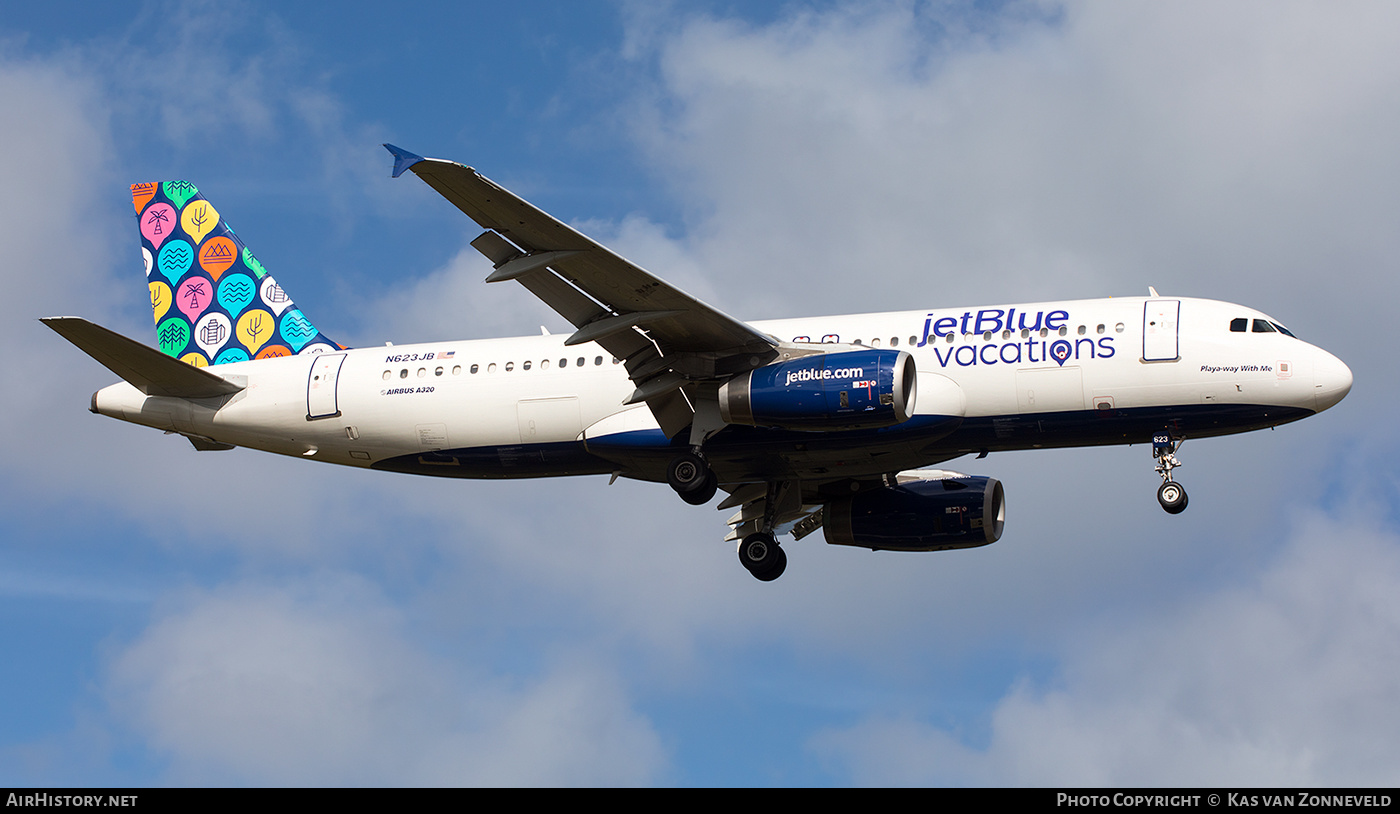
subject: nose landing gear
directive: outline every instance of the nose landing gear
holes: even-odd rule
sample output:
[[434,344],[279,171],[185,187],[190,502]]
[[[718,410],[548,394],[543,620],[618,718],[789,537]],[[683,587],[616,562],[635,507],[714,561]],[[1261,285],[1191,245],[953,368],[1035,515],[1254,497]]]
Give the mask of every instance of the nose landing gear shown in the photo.
[[1175,453],[1185,439],[1173,439],[1169,431],[1163,430],[1153,434],[1153,456],[1156,461],[1155,470],[1164,480],[1157,492],[1157,499],[1164,510],[1171,514],[1178,514],[1185,510],[1188,504],[1188,496],[1183,486],[1172,479],[1172,470],[1182,465]]

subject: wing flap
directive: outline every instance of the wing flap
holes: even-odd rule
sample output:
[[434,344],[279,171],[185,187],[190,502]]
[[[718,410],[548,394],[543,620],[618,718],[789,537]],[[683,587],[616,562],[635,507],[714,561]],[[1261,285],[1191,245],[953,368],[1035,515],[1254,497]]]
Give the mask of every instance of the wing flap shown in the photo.
[[39,320],[114,373],[147,395],[186,398],[210,398],[239,392],[243,387],[206,370],[190,365],[143,344],[82,318],[76,317],[50,317]]

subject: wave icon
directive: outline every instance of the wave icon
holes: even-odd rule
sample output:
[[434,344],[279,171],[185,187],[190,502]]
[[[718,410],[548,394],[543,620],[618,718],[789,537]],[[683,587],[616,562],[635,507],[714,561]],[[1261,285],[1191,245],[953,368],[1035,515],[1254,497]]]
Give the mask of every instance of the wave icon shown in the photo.
[[310,321],[298,310],[292,310],[283,316],[278,330],[282,336],[294,349],[298,350],[317,335],[318,331]]

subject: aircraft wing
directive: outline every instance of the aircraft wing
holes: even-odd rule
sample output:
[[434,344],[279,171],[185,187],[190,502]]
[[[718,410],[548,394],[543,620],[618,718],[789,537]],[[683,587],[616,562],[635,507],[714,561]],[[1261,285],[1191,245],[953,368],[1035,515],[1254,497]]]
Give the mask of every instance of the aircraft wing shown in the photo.
[[694,408],[682,395],[683,388],[740,373],[767,363],[776,355],[777,339],[733,318],[674,287],[484,177],[473,168],[445,160],[424,158],[386,144],[395,159],[394,178],[410,169],[486,231],[471,243],[496,266],[486,281],[517,280],[577,328],[565,345],[596,342],[623,361],[636,389],[627,403],[646,402],[669,437],[691,423]]

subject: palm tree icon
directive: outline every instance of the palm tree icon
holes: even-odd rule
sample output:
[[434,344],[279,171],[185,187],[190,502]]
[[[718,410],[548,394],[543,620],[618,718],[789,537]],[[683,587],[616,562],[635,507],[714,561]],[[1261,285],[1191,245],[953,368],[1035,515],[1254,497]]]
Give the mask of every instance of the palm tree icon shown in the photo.
[[164,233],[163,224],[167,222],[169,217],[167,211],[163,209],[153,207],[149,214],[148,224],[155,224],[151,234],[159,235]]

